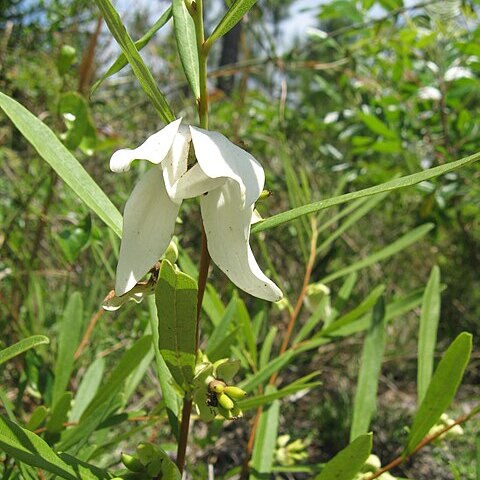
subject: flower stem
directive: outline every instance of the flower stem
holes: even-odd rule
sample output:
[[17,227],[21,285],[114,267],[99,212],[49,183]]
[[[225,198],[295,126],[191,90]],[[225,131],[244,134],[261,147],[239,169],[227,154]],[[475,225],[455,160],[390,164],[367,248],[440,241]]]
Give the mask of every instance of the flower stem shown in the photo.
[[[200,96],[196,99],[198,111],[200,127],[206,129],[208,128],[208,102],[207,79],[207,66],[208,48],[204,48],[205,39],[204,35],[203,16],[203,7],[202,0],[193,0],[189,6],[189,11],[192,16],[195,26],[196,39],[199,62],[199,76]],[[198,282],[197,303],[197,312],[195,334],[195,351],[198,355],[199,340],[200,338],[200,323],[201,309],[208,276],[208,271],[210,263],[210,256],[207,249],[207,241],[205,232],[202,225],[201,256]],[[183,402],[181,422],[177,453],[177,465],[181,473],[183,473],[186,457],[186,452],[188,441],[190,419],[193,403],[190,393],[186,393]]]

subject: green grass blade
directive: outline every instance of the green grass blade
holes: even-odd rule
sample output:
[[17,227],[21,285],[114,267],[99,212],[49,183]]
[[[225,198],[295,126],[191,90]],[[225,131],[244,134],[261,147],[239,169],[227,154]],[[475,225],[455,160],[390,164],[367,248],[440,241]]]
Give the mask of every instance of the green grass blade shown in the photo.
[[175,117],[164,95],[160,90],[154,79],[152,74],[144,62],[131,38],[122,22],[120,17],[110,0],[94,0],[102,14],[109,29],[131,66],[133,71],[146,95],[150,100],[164,122],[169,123],[173,121]]
[[174,29],[178,50],[182,66],[196,100],[200,97],[199,61],[198,54],[195,27],[193,19],[188,11],[184,0],[173,0],[172,7],[173,5]]
[[327,276],[319,281],[323,283],[328,283],[339,278],[372,265],[386,259],[403,250],[419,240],[429,232],[434,226],[433,224],[429,223],[420,226],[412,230],[397,240],[381,250],[371,255],[366,258],[354,263]]
[[42,344],[49,344],[50,342],[48,338],[44,336],[40,335],[35,335],[22,340],[0,351],[0,365],[20,354],[30,349]]
[[414,174],[406,176],[378,185],[357,191],[338,196],[312,203],[283,212],[266,219],[252,226],[252,232],[256,233],[276,227],[305,215],[319,211],[333,206],[342,204],[356,199],[389,191],[405,188],[450,172],[480,160],[480,152],[471,156]]
[[49,420],[46,426],[48,432],[53,433],[60,433],[64,428],[63,424],[67,421],[72,401],[73,395],[71,392],[65,392],[55,403]]
[[311,382],[311,383],[292,385],[285,387],[280,390],[255,396],[242,400],[238,402],[238,406],[244,411],[250,410],[266,404],[268,404],[275,400],[278,400],[303,390],[308,390],[317,386],[321,385],[321,382]]
[[242,18],[252,7],[256,2],[256,0],[237,0],[232,2],[229,9],[214,30],[210,36],[207,41],[210,46],[217,40],[224,35],[236,25]]
[[[169,21],[172,16],[172,7],[168,7],[167,9],[154,24],[140,39],[135,42],[135,48],[139,51],[145,47],[158,30],[159,30]],[[95,82],[91,89],[90,95],[93,95],[99,87],[106,79],[122,70],[129,63],[124,53],[121,53],[115,61],[109,68],[106,73],[104,73],[100,79]]]
[[326,464],[319,475],[315,477],[315,480],[352,480],[361,469],[370,454],[372,447],[372,435],[369,434],[358,437],[344,449],[342,450]]
[[[280,414],[280,404],[279,400],[275,400],[269,407],[264,409],[260,418],[256,437],[252,454],[251,465],[251,472],[248,480],[259,480],[268,478],[272,469],[276,444]],[[265,391],[266,395],[273,393],[276,388],[269,385]]]
[[429,280],[426,287],[422,302],[421,314],[419,330],[418,355],[417,384],[418,399],[419,405],[422,401],[429,386],[433,371],[434,356],[437,334],[438,323],[440,318],[440,309],[441,305],[440,290],[440,271],[438,266],[434,266],[431,272]]
[[148,353],[151,347],[152,336],[144,336],[134,343],[132,347],[124,353],[120,360],[99,391],[93,399],[81,417],[83,420],[90,415],[94,414],[96,409],[109,400],[115,395],[122,384],[132,372],[136,370],[137,366]]
[[367,332],[364,344],[361,358],[360,369],[354,403],[352,424],[350,434],[350,441],[368,432],[371,419],[376,410],[376,399],[381,366],[385,345],[385,307],[383,297],[380,297],[377,302],[373,310],[371,327]]
[[366,215],[381,202],[383,201],[390,192],[384,192],[384,193],[373,196],[375,197],[370,198],[362,205],[348,216],[343,223],[336,228],[334,232],[317,247],[317,254],[325,250],[338,238],[346,231],[353,226],[356,225],[359,220]]
[[74,362],[74,354],[80,340],[83,320],[83,304],[80,292],[75,292],[70,298],[65,309],[59,328],[58,350],[55,368],[55,375],[52,393],[52,406],[55,406],[56,402],[63,394],[66,391],[73,368]]
[[104,357],[100,357],[90,364],[90,365],[84,374],[80,384],[76,393],[72,409],[70,413],[70,421],[78,421],[89,404],[96,394],[104,378],[105,365],[105,361]]
[[68,150],[48,127],[19,103],[0,92],[0,106],[23,135],[32,145],[38,153],[57,173],[88,207],[98,215],[117,235],[121,237],[122,223],[122,216],[110,200],[78,161]]
[[424,398],[415,416],[411,430],[409,435],[404,453],[405,456],[410,455],[418,444],[427,434],[432,427],[437,423],[441,416],[447,409],[451,403],[460,385],[466,367],[470,358],[472,347],[472,335],[463,331],[451,344],[439,363],[431,380]]
[[367,295],[367,297],[356,307],[327,326],[319,332],[318,336],[329,336],[337,330],[342,328],[358,320],[362,316],[373,308],[385,290],[385,285],[379,285]]
[[195,280],[181,271],[176,271],[170,262],[163,259],[155,296],[158,316],[159,346],[160,352],[177,384],[186,391],[188,391],[194,376],[195,364],[196,321],[197,303],[197,286]]

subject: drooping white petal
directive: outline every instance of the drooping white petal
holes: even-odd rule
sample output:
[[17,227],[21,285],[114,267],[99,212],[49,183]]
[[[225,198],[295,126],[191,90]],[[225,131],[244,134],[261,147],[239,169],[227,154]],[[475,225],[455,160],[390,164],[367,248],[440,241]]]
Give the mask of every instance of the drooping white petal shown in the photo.
[[250,227],[252,218],[253,206],[242,206],[240,189],[234,180],[228,179],[222,187],[216,189],[201,197],[201,209],[203,222],[207,238],[207,246],[213,261],[230,279],[234,284],[251,295],[270,301],[279,301],[283,296],[281,290],[262,272],[255,259],[249,244]]
[[120,296],[132,289],[160,258],[167,248],[173,235],[174,227],[180,204],[171,201],[166,191],[161,168],[153,167],[146,173],[142,177],[134,189],[125,206],[123,225],[123,233],[116,275],[115,295]]
[[265,178],[263,168],[253,156],[231,142],[223,135],[217,132],[204,130],[199,128],[190,126],[191,133],[196,157],[200,166],[206,175],[211,178],[218,178],[223,177],[235,180],[239,184],[241,195],[240,200],[242,205],[251,206],[257,199],[263,189]]
[[128,171],[132,162],[137,159],[146,160],[156,164],[161,163],[167,155],[173,143],[179,129],[182,118],[172,122],[156,133],[150,136],[145,142],[135,149],[122,149],[115,152],[112,156],[110,162],[110,169],[115,172],[121,172]]

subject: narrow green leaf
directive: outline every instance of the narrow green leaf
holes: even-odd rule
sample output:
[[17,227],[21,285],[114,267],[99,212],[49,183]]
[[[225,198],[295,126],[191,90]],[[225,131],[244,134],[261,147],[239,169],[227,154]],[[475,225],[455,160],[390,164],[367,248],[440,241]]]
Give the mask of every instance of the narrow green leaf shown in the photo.
[[372,314],[371,326],[366,335],[363,347],[360,365],[360,369],[355,397],[352,422],[350,434],[350,441],[368,432],[371,419],[376,410],[376,399],[381,366],[385,345],[385,307],[383,297],[379,297]]
[[46,406],[40,405],[33,411],[30,417],[28,422],[25,427],[29,430],[33,431],[40,427],[40,426],[47,417],[49,411]]
[[372,309],[385,290],[385,285],[379,285],[356,307],[330,324],[319,332],[318,336],[329,336],[337,330],[346,326],[357,320],[367,312]]
[[16,101],[0,92],[0,106],[23,135],[32,145],[38,153],[57,173],[88,207],[94,211],[117,235],[121,237],[122,223],[122,216],[107,196],[85,170],[82,166],[46,125]]
[[[271,472],[273,464],[276,443],[278,430],[280,411],[280,404],[279,400],[275,400],[269,407],[264,409],[262,413],[259,421],[257,433],[252,454],[250,475],[248,480],[259,480],[267,478]],[[267,395],[275,392],[275,387],[271,386],[267,386],[265,393]]]
[[22,428],[11,421],[0,416],[0,449],[12,457],[28,465],[40,468],[59,476],[64,479],[69,480],[96,480],[107,478],[107,475],[103,473],[99,474],[97,469],[78,469],[78,462],[72,461],[73,467],[60,458],[49,446],[44,440],[32,432]]
[[98,7],[101,12],[110,31],[122,50],[130,65],[142,88],[158,112],[165,123],[169,123],[173,121],[175,117],[164,95],[160,90],[154,79],[152,74],[144,62],[131,38],[122,22],[120,17],[110,0],[95,0]]
[[189,276],[182,272],[176,271],[170,262],[163,259],[155,296],[158,316],[159,346],[160,352],[177,384],[185,390],[189,390],[194,376],[195,364],[195,359],[197,296],[197,286],[195,281]]
[[373,132],[386,138],[397,140],[398,136],[395,131],[390,130],[386,124],[380,120],[377,116],[360,112],[359,117],[368,128]]
[[279,400],[290,395],[292,395],[300,391],[308,390],[321,385],[321,382],[311,382],[311,383],[292,385],[285,387],[280,390],[269,393],[265,393],[260,395],[247,398],[238,402],[238,405],[241,409],[243,411],[251,410],[263,405],[268,404],[275,400]]
[[224,35],[236,25],[242,18],[252,7],[256,2],[256,0],[237,0],[232,3],[230,7],[224,16],[214,30],[206,42],[211,45],[217,40]]
[[276,337],[278,330],[277,326],[272,326],[266,336],[261,349],[259,357],[259,368],[263,368],[269,361],[273,343]]
[[418,444],[435,424],[450,405],[460,385],[463,375],[471,354],[472,346],[472,335],[463,331],[451,344],[439,363],[431,380],[423,400],[415,416],[404,453],[405,456],[410,455]]
[[59,433],[64,429],[63,425],[67,420],[73,396],[72,392],[65,392],[55,403],[49,420],[46,426],[49,433]]
[[441,297],[440,296],[440,271],[437,265],[432,270],[423,296],[419,332],[417,381],[418,403],[421,403],[428,388],[433,372],[434,356],[437,334],[438,323],[440,318]]
[[252,226],[252,232],[256,233],[276,227],[280,225],[291,221],[304,215],[322,210],[333,206],[338,205],[363,197],[408,187],[429,179],[434,178],[475,162],[480,159],[480,152],[473,155],[436,167],[414,174],[402,177],[385,183],[354,192],[349,193],[312,203],[283,212],[266,219]]
[[188,11],[184,0],[173,0],[173,7],[174,29],[179,54],[182,65],[184,71],[193,93],[197,100],[200,96],[199,63],[195,26],[193,19]]
[[74,363],[74,354],[80,340],[83,320],[83,304],[80,292],[75,292],[70,298],[67,304],[60,324],[59,331],[58,350],[55,368],[55,375],[52,393],[52,405],[55,405],[57,401],[63,394],[66,391]]
[[44,336],[40,335],[35,335],[22,340],[0,351],[0,364],[4,363],[14,357],[19,355],[28,350],[39,345],[43,344],[47,344],[50,342],[48,338]]
[[242,332],[242,336],[245,341],[248,353],[251,359],[252,359],[253,365],[257,366],[257,353],[256,338],[254,333],[253,326],[250,316],[244,302],[240,299],[237,299],[237,307],[239,326]]
[[217,350],[226,336],[228,335],[232,321],[237,311],[237,300],[234,296],[229,303],[222,319],[219,324],[215,326],[208,340],[207,348],[206,348],[205,352],[210,359],[214,362],[212,355],[216,356],[215,355],[216,350]]
[[178,414],[179,410],[178,401],[178,395],[173,385],[173,378],[159,350],[159,331],[158,324],[159,324],[155,299],[153,296],[149,296],[148,301],[150,322],[152,334],[152,341],[155,355],[157,376],[159,380],[163,398],[167,410],[167,414],[172,431],[175,437],[178,439],[179,433]]
[[103,403],[109,400],[117,392],[119,388],[126,379],[136,368],[138,364],[148,353],[151,347],[152,336],[144,336],[134,343],[132,347],[124,353],[120,360],[110,375],[105,381],[102,387],[93,399],[82,415],[82,420],[94,413],[97,408]]
[[270,377],[270,376],[278,371],[286,365],[291,362],[295,355],[295,352],[291,350],[287,350],[286,352],[279,356],[274,358],[264,367],[258,370],[256,373],[249,377],[238,385],[239,387],[248,392],[249,392],[255,388]]
[[392,256],[408,247],[426,235],[434,226],[433,224],[429,223],[420,226],[412,230],[397,240],[381,250],[371,255],[366,258],[352,264],[347,267],[338,270],[320,280],[323,283],[328,283],[336,279],[356,271],[360,270]]
[[341,451],[326,464],[319,475],[315,477],[315,480],[352,480],[361,469],[369,456],[372,448],[372,435],[369,434],[358,437],[344,449]]
[[336,228],[334,232],[317,247],[317,254],[324,251],[338,238],[346,231],[357,224],[359,220],[369,213],[376,206],[386,198],[390,192],[384,192],[384,193],[376,195],[369,199],[362,205],[349,215],[341,225]]
[[[158,30],[159,30],[169,21],[172,16],[172,7],[168,7],[167,9],[154,24],[140,39],[135,42],[135,47],[139,51],[145,47]],[[121,53],[115,61],[101,78],[95,82],[91,89],[90,95],[93,95],[98,88],[106,79],[122,70],[129,63],[124,53]]]
[[348,275],[339,291],[338,290],[338,295],[331,311],[331,314],[329,319],[329,323],[331,323],[337,318],[339,314],[345,307],[351,295],[353,289],[356,283],[358,276],[357,272],[353,272]]
[[78,421],[89,404],[96,394],[104,378],[105,362],[104,357],[99,357],[92,363],[90,365],[84,374],[76,394],[71,412],[69,417],[70,421]]

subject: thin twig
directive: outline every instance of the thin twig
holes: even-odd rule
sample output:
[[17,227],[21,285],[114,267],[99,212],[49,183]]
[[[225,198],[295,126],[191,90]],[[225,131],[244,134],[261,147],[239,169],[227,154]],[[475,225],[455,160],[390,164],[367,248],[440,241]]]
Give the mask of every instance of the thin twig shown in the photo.
[[384,473],[389,471],[403,463],[409,460],[414,455],[423,448],[447,432],[454,427],[463,423],[464,423],[474,416],[480,413],[480,405],[475,407],[471,412],[456,419],[452,424],[447,426],[441,430],[432,435],[428,436],[428,435],[422,440],[412,452],[409,456],[404,456],[400,455],[384,467],[379,470],[372,475],[368,480],[372,480],[380,477]]

